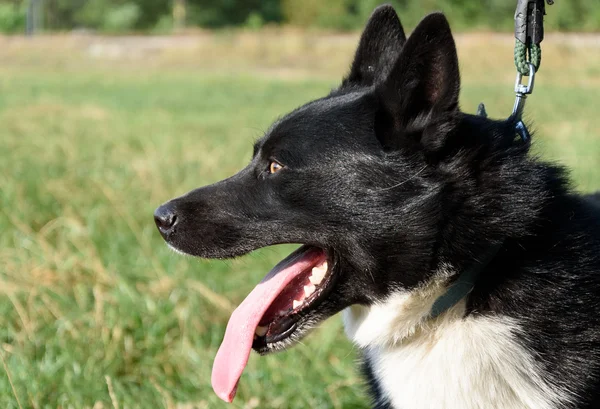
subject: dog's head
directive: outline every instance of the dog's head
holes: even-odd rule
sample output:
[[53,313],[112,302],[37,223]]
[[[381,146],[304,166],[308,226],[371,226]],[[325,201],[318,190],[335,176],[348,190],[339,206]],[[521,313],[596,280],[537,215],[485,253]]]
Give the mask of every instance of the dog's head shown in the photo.
[[[231,400],[251,347],[263,354],[289,346],[317,323],[353,304],[369,304],[399,288],[411,288],[430,277],[444,257],[441,243],[453,240],[454,231],[446,228],[450,215],[466,201],[456,187],[466,179],[475,184],[473,155],[481,155],[477,138],[466,135],[456,136],[464,117],[457,108],[460,83],[456,48],[447,20],[442,14],[428,15],[407,40],[395,11],[388,5],[375,10],[362,35],[350,72],[338,88],[325,97],[308,103],[278,120],[255,145],[253,158],[245,168],[232,177],[174,199],[157,209],[155,216],[158,227],[165,240],[175,249],[196,256],[214,258],[236,257],[265,246],[283,243],[296,243],[304,245],[274,268],[232,315],[213,373],[213,385],[222,398]],[[477,221],[466,218],[456,228],[472,229]]]

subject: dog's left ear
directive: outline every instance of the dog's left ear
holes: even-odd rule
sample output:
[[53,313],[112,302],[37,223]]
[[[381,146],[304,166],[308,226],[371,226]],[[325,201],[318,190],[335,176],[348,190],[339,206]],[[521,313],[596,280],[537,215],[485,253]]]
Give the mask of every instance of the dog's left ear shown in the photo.
[[384,113],[378,121],[378,136],[384,147],[391,148],[398,147],[408,141],[401,140],[419,135],[419,143],[422,147],[434,149],[438,148],[443,144],[444,133],[449,127],[448,122],[458,110],[458,100],[460,85],[459,67],[456,48],[447,19],[440,13],[434,13],[425,17],[410,36],[388,77],[376,90]]
[[384,80],[392,68],[400,53],[406,41],[406,37],[399,18],[392,5],[383,5],[376,8],[369,19],[363,32],[348,76],[344,79],[340,88],[351,86],[371,86],[380,81]]

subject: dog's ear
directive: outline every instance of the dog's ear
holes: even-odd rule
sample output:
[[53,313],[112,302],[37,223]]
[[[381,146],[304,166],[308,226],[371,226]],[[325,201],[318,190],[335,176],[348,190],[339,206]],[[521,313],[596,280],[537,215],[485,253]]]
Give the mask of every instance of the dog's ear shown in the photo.
[[403,144],[402,138],[409,138],[412,133],[420,136],[419,144],[434,149],[443,144],[444,133],[449,127],[448,122],[458,110],[458,100],[460,85],[459,67],[456,48],[447,19],[440,13],[433,13],[424,18],[411,35],[385,81],[377,87],[376,91],[379,97],[383,112],[378,121],[377,133],[384,147],[393,148]]
[[349,86],[370,86],[385,79],[398,57],[406,40],[404,31],[398,16],[392,6],[386,4],[376,8],[369,19],[363,32],[348,76],[342,82],[341,88]]

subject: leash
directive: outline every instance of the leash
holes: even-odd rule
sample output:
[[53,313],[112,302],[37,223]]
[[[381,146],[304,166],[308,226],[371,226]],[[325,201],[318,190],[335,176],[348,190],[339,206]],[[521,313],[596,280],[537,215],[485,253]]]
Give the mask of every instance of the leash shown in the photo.
[[[527,97],[534,91],[535,77],[541,66],[541,43],[544,37],[543,18],[545,14],[545,8],[546,2],[550,5],[554,4],[554,0],[518,0],[514,17],[515,23],[515,37],[514,60],[517,73],[514,88],[516,96],[512,112],[510,117],[516,120],[515,129],[516,134],[520,137],[523,143],[529,143],[531,139],[530,133],[522,119],[522,115]],[[429,318],[435,318],[455,305],[472,291],[476,280],[485,267],[493,260],[502,246],[502,242],[495,245],[484,254],[482,259],[477,261],[469,268],[460,274],[457,280],[451,284],[445,293],[435,300],[430,311]],[[488,117],[484,104],[480,103],[477,110],[477,116]],[[527,83],[523,83],[523,77],[528,77]]]
[[[522,120],[522,115],[527,97],[534,91],[535,77],[541,66],[541,43],[544,37],[543,18],[545,14],[545,8],[546,2],[550,5],[554,4],[554,0],[518,0],[514,18],[515,22],[515,37],[514,60],[517,72],[514,89],[516,97],[511,116],[516,120],[515,131],[524,143],[529,143],[531,139],[530,131]],[[477,115],[487,117],[484,104],[482,103],[478,106]],[[528,77],[527,84],[522,83],[524,76]]]
[[537,72],[541,64],[541,43],[544,37],[543,18],[545,14],[545,5],[546,1],[552,6],[555,0],[518,0],[514,18],[515,22],[515,38],[514,61],[518,72],[525,76],[529,75],[530,69],[529,64],[533,64]]

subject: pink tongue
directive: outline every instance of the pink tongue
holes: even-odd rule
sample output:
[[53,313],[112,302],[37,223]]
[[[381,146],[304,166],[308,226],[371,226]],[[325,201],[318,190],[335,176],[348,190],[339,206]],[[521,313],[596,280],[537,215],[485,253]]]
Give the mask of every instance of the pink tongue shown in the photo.
[[255,330],[264,314],[272,303],[286,286],[298,275],[325,261],[325,254],[321,249],[302,247],[276,265],[243,301],[233,313],[228,323],[223,341],[217,353],[213,366],[211,382],[214,391],[221,399],[227,402],[232,402],[235,396],[239,379],[248,361],[254,338]]

